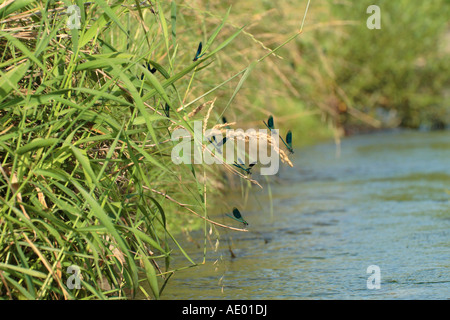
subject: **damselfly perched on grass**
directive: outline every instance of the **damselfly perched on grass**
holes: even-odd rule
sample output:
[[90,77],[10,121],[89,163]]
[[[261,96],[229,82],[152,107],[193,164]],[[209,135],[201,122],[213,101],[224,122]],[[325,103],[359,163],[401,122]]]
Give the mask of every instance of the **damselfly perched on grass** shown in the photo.
[[242,223],[246,226],[248,226],[248,224],[246,220],[244,220],[239,210],[235,207],[234,206],[232,213],[233,211],[233,216],[232,216],[228,214],[225,215],[231,218]]

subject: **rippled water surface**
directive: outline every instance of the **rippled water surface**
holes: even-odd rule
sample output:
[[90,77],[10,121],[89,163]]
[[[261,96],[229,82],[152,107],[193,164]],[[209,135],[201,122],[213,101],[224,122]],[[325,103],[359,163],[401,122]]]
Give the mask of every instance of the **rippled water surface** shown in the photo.
[[[354,137],[343,140],[339,157],[336,156],[336,147],[332,142],[297,150],[293,156],[294,168],[284,167],[271,185],[273,200],[273,216],[271,212],[267,186],[262,190],[253,189],[241,212],[249,223],[249,232],[232,232],[220,229],[220,248],[215,252],[211,248],[215,240],[213,235],[207,245],[208,251],[206,264],[176,273],[170,280],[163,295],[165,299],[450,299],[450,132],[409,132],[383,133]],[[371,264],[380,267],[381,280],[380,289],[367,289],[367,269]],[[197,246],[191,243],[185,249],[197,261],[203,261],[203,233],[198,234]],[[230,197],[230,206],[237,206],[244,201],[240,196]],[[221,222],[235,223],[220,217],[212,217]],[[173,264],[183,259],[177,256]]]

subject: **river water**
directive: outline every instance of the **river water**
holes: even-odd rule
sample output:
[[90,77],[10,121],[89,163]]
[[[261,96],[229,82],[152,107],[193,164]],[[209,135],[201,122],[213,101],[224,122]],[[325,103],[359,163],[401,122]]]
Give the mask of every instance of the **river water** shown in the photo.
[[[357,136],[343,139],[339,157],[334,143],[326,143],[296,150],[292,158],[295,168],[283,167],[271,183],[272,205],[269,199],[267,186],[262,190],[253,187],[246,202],[240,195],[230,196],[230,204],[237,203],[244,217],[249,223],[248,232],[237,232],[221,229],[219,249],[213,251],[208,241],[206,264],[175,273],[163,293],[162,299],[450,299],[450,132],[410,132],[400,131]],[[203,261],[203,233],[193,233],[199,247],[189,243],[185,248],[196,261]],[[238,226],[238,222],[214,216],[216,220]],[[367,271],[368,267],[374,265],[376,269]],[[379,289],[375,286],[379,278]],[[211,241],[214,246],[214,236]]]

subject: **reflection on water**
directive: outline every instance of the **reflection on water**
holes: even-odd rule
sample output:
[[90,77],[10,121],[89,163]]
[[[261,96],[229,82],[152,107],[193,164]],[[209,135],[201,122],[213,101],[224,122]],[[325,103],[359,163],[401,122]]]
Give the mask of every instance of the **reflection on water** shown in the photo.
[[[340,158],[336,158],[335,147],[332,143],[319,145],[296,151],[294,159],[295,168],[283,168],[272,187],[274,213],[271,217],[267,190],[254,190],[252,199],[241,210],[250,224],[248,233],[220,231],[221,246],[217,252],[210,251],[206,265],[174,274],[162,296],[166,299],[450,299],[450,193],[450,132],[427,133],[411,132],[383,133],[349,138],[343,141]],[[378,265],[381,271],[381,289],[367,289],[367,268],[371,265]],[[197,261],[202,261],[203,251],[194,247],[186,248]],[[232,248],[235,258],[231,258],[228,245]],[[237,202],[238,198],[229,200]]]

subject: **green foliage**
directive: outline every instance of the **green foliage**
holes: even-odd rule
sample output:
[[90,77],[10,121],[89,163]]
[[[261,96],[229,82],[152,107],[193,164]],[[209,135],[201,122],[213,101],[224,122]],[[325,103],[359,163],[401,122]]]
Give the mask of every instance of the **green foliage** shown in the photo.
[[[285,129],[293,128],[294,144],[309,143],[311,138],[316,140],[333,132],[332,128],[341,128],[350,133],[353,129],[362,130],[400,126],[416,128],[420,126],[430,127],[450,124],[449,97],[449,40],[448,18],[450,14],[449,2],[444,0],[416,3],[409,1],[319,1],[311,2],[303,33],[253,69],[233,103],[239,112],[239,119],[246,119],[249,126],[255,127],[272,114]],[[282,0],[275,2],[237,2],[233,4],[232,22],[237,25],[244,23],[249,23],[239,40],[230,44],[227,54],[218,55],[218,63],[211,67],[203,78],[216,77],[228,78],[231,70],[236,70],[283,42],[287,34],[299,29],[307,1]],[[381,12],[381,29],[368,30],[366,23],[371,14],[366,11],[370,5],[379,5]],[[204,17],[207,24],[214,11],[223,11],[224,2],[210,0],[204,9]],[[229,115],[227,119],[234,120],[233,115]],[[334,130],[339,135],[341,130]]]
[[[221,42],[214,41],[226,21],[218,21],[207,42],[208,52],[196,62],[192,60],[197,40],[186,50],[179,50],[177,34],[183,30],[181,26],[176,27],[179,18],[176,3],[157,2],[155,6],[139,4],[135,1],[120,1],[111,6],[104,1],[77,2],[82,8],[81,29],[68,29],[66,9],[53,1],[17,1],[0,8],[0,17],[8,21],[0,32],[1,62],[0,85],[0,296],[12,299],[82,299],[133,298],[140,290],[145,296],[158,299],[167,281],[176,270],[170,267],[172,251],[180,251],[188,267],[196,264],[178,243],[174,235],[184,225],[191,225],[207,219],[206,192],[215,180],[200,181],[197,176],[214,175],[210,167],[174,166],[170,156],[171,147],[170,132],[179,125],[190,131],[194,117],[188,116],[189,108],[178,109],[184,102],[181,92],[188,96],[190,86],[205,63],[226,47],[242,30],[237,28]],[[73,289],[74,277],[67,271],[70,266],[80,267],[80,289]],[[147,62],[157,70],[153,73],[145,66]],[[165,115],[165,104],[170,108],[170,118]]]
[[[350,126],[358,122],[366,125],[380,127],[399,126],[416,128],[422,125],[450,124],[448,95],[445,90],[450,84],[448,75],[450,71],[449,47],[445,44],[448,31],[448,18],[450,14],[450,7],[447,1],[422,2],[414,3],[406,1],[367,1],[330,3],[327,9],[328,14],[336,23],[335,32],[330,32],[329,28],[318,29],[314,33],[314,39],[309,40],[310,45],[302,43],[301,50],[306,54],[308,63],[320,66],[320,77],[323,82],[316,84],[326,88],[311,89],[311,95],[318,95],[332,107],[329,113],[345,126]],[[374,3],[380,7],[381,29],[367,29],[366,20],[374,13],[366,13],[367,8]],[[306,71],[311,74],[311,81],[314,73]]]

